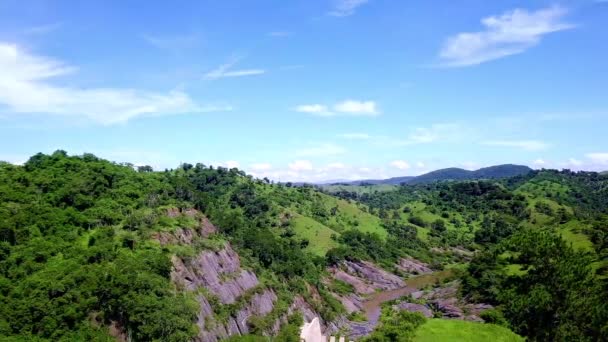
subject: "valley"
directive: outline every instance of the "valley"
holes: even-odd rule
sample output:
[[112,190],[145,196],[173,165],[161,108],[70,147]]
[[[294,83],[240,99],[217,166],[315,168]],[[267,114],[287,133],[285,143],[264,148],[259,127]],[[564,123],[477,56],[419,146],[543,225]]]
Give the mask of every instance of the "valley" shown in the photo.
[[0,163],[0,334],[10,339],[65,340],[146,340],[215,342],[221,340],[294,341],[303,323],[318,318],[325,335],[373,342],[395,333],[407,340],[426,341],[440,337],[446,341],[495,339],[501,341],[594,338],[604,337],[608,266],[607,226],[608,177],[595,173],[547,170],[531,171],[513,176],[427,182],[421,184],[385,185],[295,186],[256,179],[239,170],[182,163],[178,169],[156,172],[104,160],[90,154],[71,156],[61,150],[49,155],[37,154],[22,166]]

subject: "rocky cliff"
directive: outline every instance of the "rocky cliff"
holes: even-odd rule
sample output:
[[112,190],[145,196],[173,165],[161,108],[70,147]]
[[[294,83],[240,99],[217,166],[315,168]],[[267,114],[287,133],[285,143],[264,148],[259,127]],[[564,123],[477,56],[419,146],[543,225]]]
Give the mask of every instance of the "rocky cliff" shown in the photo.
[[[240,258],[228,242],[219,248],[199,251],[194,257],[184,258],[173,255],[171,278],[178,289],[193,292],[199,305],[197,324],[199,328],[199,334],[195,340],[202,342],[214,342],[230,336],[247,334],[251,332],[250,320],[254,317],[264,317],[273,312],[278,299],[274,290],[261,284],[254,272],[241,267]],[[206,238],[218,230],[201,213],[194,210],[186,210],[182,211],[170,210],[168,216],[186,215],[197,218],[199,223],[197,228],[178,228],[170,232],[157,233],[153,237],[163,245],[192,245],[197,239]],[[298,311],[302,313],[305,320],[311,320],[318,315],[302,296],[295,296],[290,306],[275,319],[266,333],[276,333],[287,320],[288,316]]]

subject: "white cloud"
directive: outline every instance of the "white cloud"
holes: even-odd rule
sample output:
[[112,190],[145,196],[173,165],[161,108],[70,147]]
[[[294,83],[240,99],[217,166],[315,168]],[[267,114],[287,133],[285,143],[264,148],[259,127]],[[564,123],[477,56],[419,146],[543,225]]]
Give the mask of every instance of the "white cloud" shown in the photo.
[[334,111],[341,113],[345,113],[353,115],[372,116],[378,115],[379,113],[376,107],[376,103],[373,101],[366,101],[348,100],[344,101],[334,105]]
[[502,15],[483,18],[481,22],[485,30],[477,32],[460,33],[447,39],[439,54],[444,66],[450,66],[457,67],[474,65],[520,53],[540,43],[543,35],[555,32],[574,28],[574,25],[563,22],[562,18],[568,13],[563,7],[554,6],[532,12],[522,9],[517,9],[503,13]]
[[168,115],[173,114],[231,110],[228,106],[214,106],[202,107],[198,105],[186,94],[180,91],[171,91],[167,93],[158,93],[124,88],[92,88],[88,89],[58,86],[52,83],[52,79],[75,72],[76,68],[53,59],[28,53],[13,44],[0,43],[0,100],[0,104],[7,106],[10,110],[16,113],[30,113],[77,117],[83,117],[102,124],[111,124],[125,122],[135,117]]
[[293,162],[288,164],[289,169],[296,172],[301,171],[308,171],[313,170],[313,166],[311,162],[307,160],[297,160]]
[[405,161],[401,160],[395,160],[390,163],[391,166],[401,170],[406,170],[410,168],[410,164]]
[[547,162],[543,159],[537,159],[532,162],[533,165],[539,167],[543,167],[547,165]]
[[312,156],[316,157],[325,156],[329,156],[342,154],[346,152],[346,149],[341,146],[330,143],[324,143],[322,144],[318,144],[310,147],[299,149],[294,153],[298,156],[303,156],[308,157]]
[[203,78],[207,80],[214,80],[223,78],[238,77],[248,76],[259,75],[266,73],[266,70],[257,68],[253,69],[230,70],[238,64],[241,59],[240,57],[234,57],[226,63],[221,65],[205,74]]
[[475,170],[479,168],[479,164],[475,162],[471,161],[465,161],[460,164],[464,169],[469,170]]
[[295,111],[306,113],[318,116],[330,117],[337,116],[376,116],[380,114],[374,101],[345,100],[341,102],[334,104],[331,110],[325,104],[308,104],[296,106]]
[[426,165],[422,162],[417,162],[416,165],[417,168],[424,168],[425,166]]
[[300,105],[295,108],[295,111],[316,115],[323,116],[327,116],[329,112],[327,107],[323,105],[319,104],[310,104],[308,105]]
[[587,153],[585,156],[593,162],[593,163],[604,166],[604,165],[608,165],[608,153],[602,153],[597,152],[593,153]]
[[335,163],[331,163],[326,166],[326,169],[330,170],[345,169],[346,167],[347,166],[342,163],[336,162]]
[[377,137],[374,138],[374,143],[380,146],[389,147],[398,147],[447,141],[457,141],[464,135],[463,131],[465,130],[458,124],[444,123],[446,124],[434,124],[428,127],[418,127],[414,129],[404,138],[395,138],[383,136]]
[[368,2],[368,0],[334,0],[332,10],[328,14],[332,16],[341,17],[349,16],[355,13],[356,9],[361,6]]
[[255,163],[250,165],[250,169],[254,171],[267,171],[272,169],[272,165],[268,163]]
[[366,140],[371,138],[372,137],[368,134],[364,133],[344,133],[346,134],[342,134],[338,135],[338,137],[351,140]]
[[575,167],[579,167],[583,165],[583,162],[574,158],[569,158],[568,161],[568,165],[574,166]]
[[550,147],[550,144],[541,141],[535,140],[495,140],[491,141],[485,141],[480,144],[490,146],[504,147],[517,148],[528,151],[537,151],[544,150]]

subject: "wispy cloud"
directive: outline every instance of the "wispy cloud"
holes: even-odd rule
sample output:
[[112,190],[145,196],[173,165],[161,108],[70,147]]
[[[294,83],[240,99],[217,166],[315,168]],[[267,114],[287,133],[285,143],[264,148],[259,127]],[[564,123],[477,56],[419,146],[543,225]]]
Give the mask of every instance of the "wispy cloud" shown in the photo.
[[485,27],[484,31],[460,33],[447,39],[439,54],[443,66],[458,67],[475,65],[508,56],[521,53],[538,44],[544,35],[555,32],[574,28],[576,26],[562,21],[567,12],[564,8],[557,6],[546,8],[531,12],[524,9],[517,9],[506,12],[500,15],[483,18],[480,23]]
[[399,138],[383,136],[372,137],[373,141],[376,145],[384,147],[399,147],[439,142],[452,141],[450,142],[458,141],[466,132],[461,125],[453,123],[441,123],[439,124],[433,124],[427,127],[416,127],[404,138]]
[[249,168],[254,171],[267,171],[272,169],[272,165],[269,163],[254,163],[250,165],[249,164]]
[[589,159],[594,163],[603,166],[608,166],[608,152],[596,152],[592,153],[587,153],[585,156]]
[[378,116],[380,114],[375,101],[369,101],[349,100],[351,99],[334,104],[331,109],[327,105],[321,104],[309,104],[296,106],[295,111],[306,113],[318,116],[330,117],[337,116]]
[[309,104],[305,105],[300,105],[295,107],[295,111],[321,116],[329,116],[332,114],[329,110],[327,106],[319,104]]
[[8,107],[14,114],[23,113],[46,114],[85,118],[104,124],[111,124],[125,122],[136,117],[147,116],[157,116],[187,113],[230,110],[230,106],[199,106],[184,92],[175,90],[164,93],[159,93],[127,88],[82,88],[58,86],[50,82],[55,78],[75,72],[77,68],[51,58],[31,54],[13,44],[0,43],[0,103]]
[[544,150],[550,147],[551,145],[545,142],[536,140],[493,140],[489,141],[485,141],[481,143],[482,145],[491,146],[512,148],[516,148],[528,151],[537,151]]
[[241,58],[239,57],[234,57],[226,63],[221,65],[205,74],[203,79],[210,80],[214,80],[222,78],[237,77],[249,76],[265,74],[266,70],[262,69],[246,69],[230,70],[240,62]]
[[289,169],[293,171],[305,171],[312,170],[313,166],[311,162],[307,160],[297,160],[293,162],[288,164]]
[[295,155],[302,157],[314,157],[331,156],[336,155],[343,154],[347,151],[344,147],[331,143],[324,143],[320,144],[316,144],[312,146],[300,149],[295,152]]
[[53,23],[36,26],[29,27],[24,30],[24,33],[30,35],[41,35],[50,33],[57,30],[62,27],[63,24],[60,22],[55,22],[57,23]]
[[540,158],[535,160],[532,163],[532,165],[538,168],[542,168],[548,165],[548,162],[545,160]]
[[391,162],[390,165],[391,166],[400,170],[406,170],[410,168],[411,167],[409,163],[403,160],[395,160]]
[[157,48],[161,49],[174,50],[178,50],[187,49],[195,47],[199,45],[201,41],[201,36],[197,33],[187,33],[189,34],[167,35],[153,35],[147,34],[143,35],[143,39],[149,44]]
[[333,0],[333,6],[328,14],[332,16],[341,17],[345,17],[354,14],[357,8],[367,3],[369,0]]

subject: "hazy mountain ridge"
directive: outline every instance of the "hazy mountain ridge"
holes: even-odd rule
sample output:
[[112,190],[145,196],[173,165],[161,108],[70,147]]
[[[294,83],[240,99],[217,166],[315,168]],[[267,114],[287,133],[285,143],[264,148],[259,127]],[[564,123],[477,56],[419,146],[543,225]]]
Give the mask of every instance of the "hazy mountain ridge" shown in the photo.
[[419,184],[436,182],[440,181],[457,180],[492,179],[506,178],[520,175],[524,175],[533,170],[529,167],[524,165],[506,164],[487,167],[472,171],[459,168],[448,168],[436,170],[422,175],[416,176],[392,177],[394,178],[371,180],[359,180],[348,182],[333,183],[333,184],[358,185],[369,184],[373,185],[384,184],[392,185],[407,184]]

